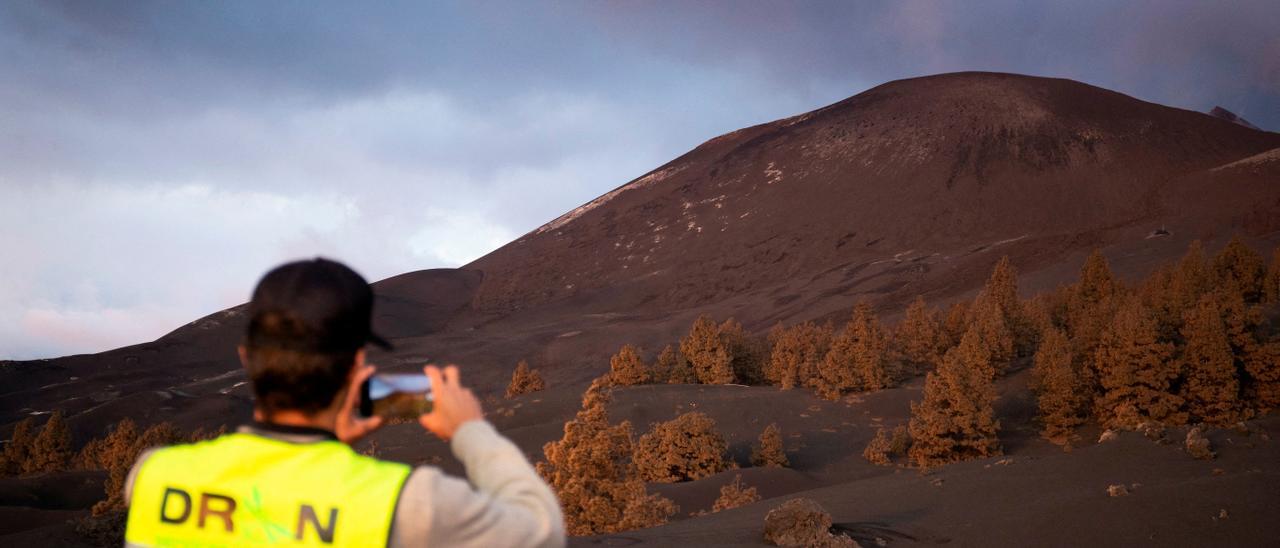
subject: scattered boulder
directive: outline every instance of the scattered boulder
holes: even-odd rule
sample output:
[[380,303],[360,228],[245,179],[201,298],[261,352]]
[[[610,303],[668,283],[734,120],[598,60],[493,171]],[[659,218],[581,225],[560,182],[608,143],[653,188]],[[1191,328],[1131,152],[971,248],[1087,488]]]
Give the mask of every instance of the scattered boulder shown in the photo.
[[1112,484],[1107,489],[1108,496],[1115,497],[1125,496],[1129,494],[1129,489],[1125,485],[1121,484]]
[[1101,435],[1098,440],[1098,443],[1103,443],[1113,441],[1118,439],[1118,432],[1113,429],[1106,429]]
[[765,518],[764,533],[765,540],[774,545],[786,547],[856,547],[859,545],[852,539],[843,535],[835,535],[831,534],[832,518],[816,501],[804,497],[789,500],[769,511]]
[[1185,446],[1186,450],[1192,457],[1203,460],[1211,460],[1215,458],[1216,454],[1212,449],[1210,440],[1204,435],[1200,427],[1198,426],[1189,430],[1185,440]]

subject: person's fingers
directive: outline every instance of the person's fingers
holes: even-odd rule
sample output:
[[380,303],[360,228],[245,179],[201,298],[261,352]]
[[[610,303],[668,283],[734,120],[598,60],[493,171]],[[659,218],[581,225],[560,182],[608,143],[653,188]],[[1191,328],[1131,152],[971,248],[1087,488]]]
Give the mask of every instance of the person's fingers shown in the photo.
[[376,367],[369,365],[365,365],[356,371],[352,377],[352,381],[347,391],[346,397],[342,408],[344,412],[348,412],[356,407],[360,393],[359,387],[376,372]]
[[460,386],[459,371],[456,365],[450,364],[444,370],[444,376],[448,383],[455,386]]

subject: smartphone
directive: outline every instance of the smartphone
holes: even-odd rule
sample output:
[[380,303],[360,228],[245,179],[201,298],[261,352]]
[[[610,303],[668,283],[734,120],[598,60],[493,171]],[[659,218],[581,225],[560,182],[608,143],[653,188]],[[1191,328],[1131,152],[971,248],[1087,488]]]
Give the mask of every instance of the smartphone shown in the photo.
[[421,415],[428,413],[433,409],[433,399],[430,380],[425,374],[419,373],[397,374],[374,374],[361,385],[359,412],[362,417],[380,416],[390,419],[416,419]]

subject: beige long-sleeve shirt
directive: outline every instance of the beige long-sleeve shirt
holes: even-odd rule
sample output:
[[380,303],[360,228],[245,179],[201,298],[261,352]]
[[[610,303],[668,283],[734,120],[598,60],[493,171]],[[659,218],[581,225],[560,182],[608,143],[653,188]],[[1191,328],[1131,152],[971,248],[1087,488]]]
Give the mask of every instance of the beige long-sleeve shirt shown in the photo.
[[[465,423],[456,432],[450,443],[452,452],[465,467],[467,480],[451,476],[432,466],[420,466],[413,470],[402,488],[396,507],[388,542],[391,547],[453,546],[466,547],[559,547],[565,545],[563,517],[556,497],[516,446],[498,433],[488,422],[478,420]],[[296,443],[310,443],[328,439],[324,434],[290,432],[246,426],[239,431]],[[137,471],[150,453],[141,454],[126,482],[125,497],[128,501]]]

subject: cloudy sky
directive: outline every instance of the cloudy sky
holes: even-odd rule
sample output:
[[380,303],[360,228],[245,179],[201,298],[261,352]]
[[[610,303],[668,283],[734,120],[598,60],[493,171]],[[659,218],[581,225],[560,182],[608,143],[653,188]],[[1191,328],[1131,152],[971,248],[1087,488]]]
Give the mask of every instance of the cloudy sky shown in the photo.
[[150,340],[202,315],[245,301],[259,274],[283,260],[320,254],[346,260],[372,281],[416,269],[459,266],[721,133],[821,107],[891,79],[950,71],[993,70],[1072,78],[1164,104],[1202,111],[1219,104],[1267,129],[1280,130],[1280,5],[1272,0],[1236,2],[967,2],[405,2],[74,2],[10,0],[0,6],[0,358],[35,358],[96,351]]

